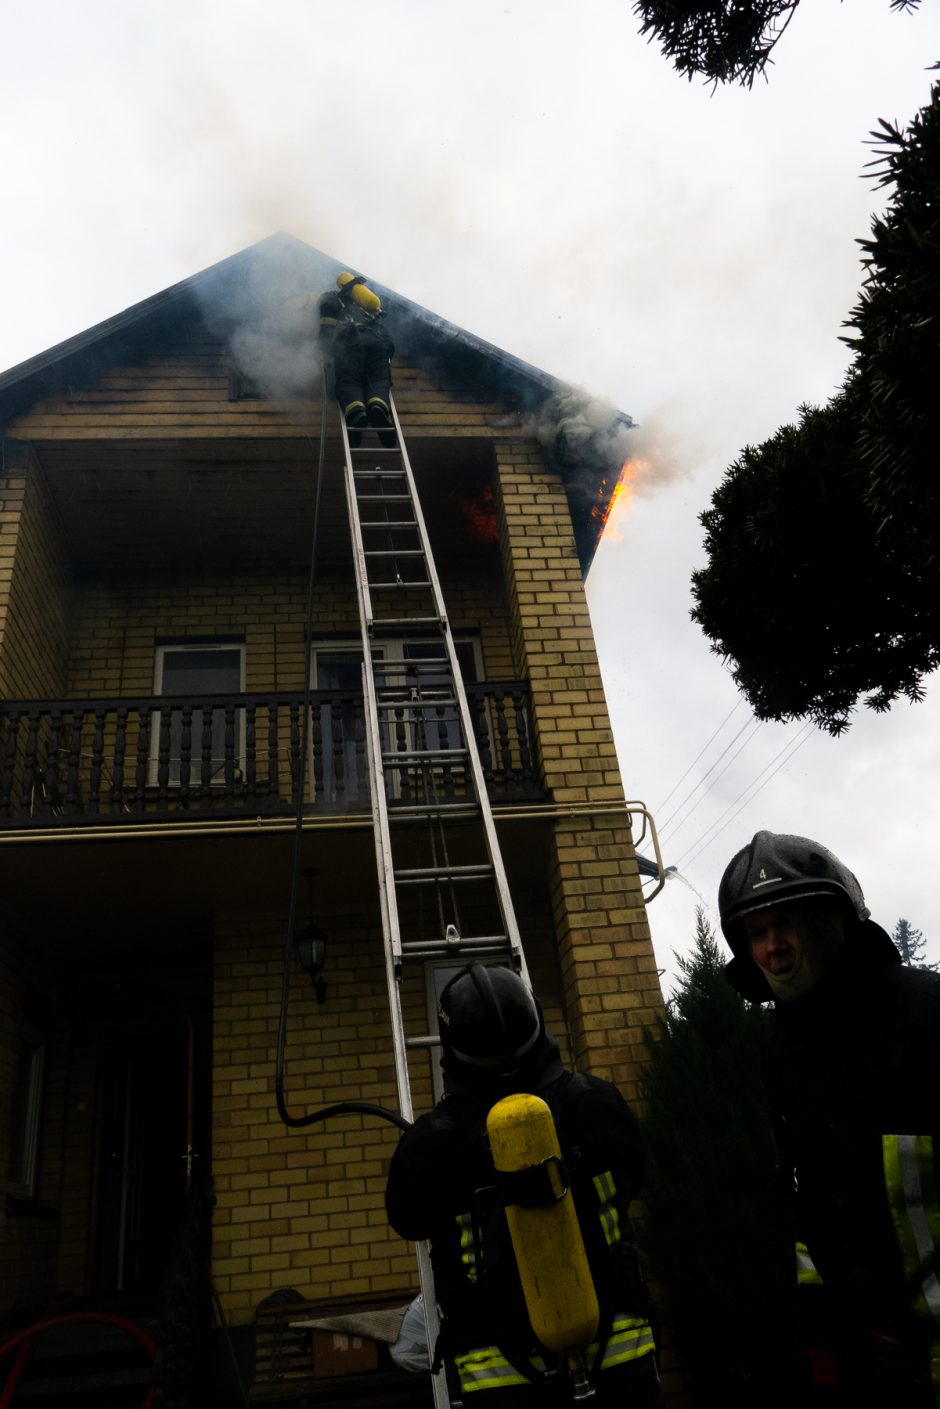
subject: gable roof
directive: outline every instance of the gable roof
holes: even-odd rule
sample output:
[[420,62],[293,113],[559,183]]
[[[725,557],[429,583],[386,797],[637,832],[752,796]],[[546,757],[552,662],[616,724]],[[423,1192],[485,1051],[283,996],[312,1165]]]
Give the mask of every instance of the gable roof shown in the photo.
[[[223,337],[263,301],[331,287],[346,265],[282,231],[152,296],[0,374],[0,431],[35,401],[88,382],[118,360],[143,349],[161,329],[171,330],[188,321],[207,318]],[[565,481],[582,567],[586,575],[599,539],[624,454],[613,453],[633,420],[611,407],[604,407],[587,441],[565,434],[571,418],[564,405],[572,396],[587,405],[589,399],[558,379],[440,317],[369,277],[369,284],[384,300],[399,355],[432,373],[445,373],[451,383],[486,400],[503,402],[510,411],[539,420],[543,450]]]

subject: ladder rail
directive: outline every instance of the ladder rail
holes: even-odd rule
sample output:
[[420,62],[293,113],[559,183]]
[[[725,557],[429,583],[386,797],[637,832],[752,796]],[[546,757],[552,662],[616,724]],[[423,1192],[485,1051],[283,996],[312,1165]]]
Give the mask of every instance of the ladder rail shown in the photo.
[[528,984],[529,977],[487,791],[468,702],[438,575],[431,550],[426,525],[394,398],[390,395],[390,407],[406,479],[413,502],[413,509],[421,542],[425,550],[427,570],[436,608],[440,615],[444,642],[457,697],[460,720],[489,855],[495,874],[496,884],[505,931],[508,935],[514,968]]
[[[529,977],[485,781],[467,695],[411,465],[394,400],[388,396],[397,446],[377,453],[400,458],[400,470],[356,471],[347,426],[340,415],[345,467],[345,487],[354,559],[362,651],[362,678],[366,720],[365,737],[372,806],[373,833],[399,1107],[403,1119],[414,1121],[408,1061],[409,1049],[430,1049],[440,1044],[435,1034],[407,1037],[401,995],[402,968],[405,958],[428,964],[467,957],[506,958],[527,983]],[[454,884],[463,881],[491,886],[500,918],[499,932],[463,938],[452,924],[439,939],[410,938],[403,944],[397,888],[425,884],[434,887],[444,925],[441,888],[448,885],[457,920]],[[444,655],[414,664],[417,683],[410,699],[382,697],[407,692],[409,666],[403,668],[404,685],[377,688],[373,652],[377,629],[438,630]],[[431,825],[432,866],[396,868],[391,827],[423,818]],[[445,820],[454,814],[474,820],[481,832],[487,862],[453,865],[447,851]],[[419,1242],[416,1253],[431,1356],[439,1336],[439,1319],[428,1244]],[[409,615],[399,606],[391,616],[375,617],[373,593],[400,590],[431,600],[431,610]],[[438,727],[439,748],[418,748],[422,736],[426,743],[430,709],[455,711],[464,746],[454,749],[445,731]],[[402,778],[402,770],[414,769],[423,789],[424,799],[390,811],[386,779]],[[398,530],[416,534],[419,548],[366,549],[364,531],[371,533]],[[434,767],[435,761],[445,777],[458,757],[467,795],[454,802],[440,798]],[[360,504],[382,504],[388,517],[390,505],[408,504],[415,521],[396,518],[393,523],[360,519]],[[432,1376],[435,1409],[451,1409],[444,1367]],[[425,580],[402,581],[395,558],[424,561]],[[411,747],[395,749],[383,735],[393,724],[389,711],[397,712]],[[391,558],[396,580],[369,582],[369,563],[386,564]],[[449,683],[431,684],[428,698],[421,697],[421,674],[449,677]],[[407,493],[381,493],[381,484],[403,480]],[[357,480],[378,484],[379,492],[357,493]],[[439,828],[443,859],[439,865],[433,826]]]

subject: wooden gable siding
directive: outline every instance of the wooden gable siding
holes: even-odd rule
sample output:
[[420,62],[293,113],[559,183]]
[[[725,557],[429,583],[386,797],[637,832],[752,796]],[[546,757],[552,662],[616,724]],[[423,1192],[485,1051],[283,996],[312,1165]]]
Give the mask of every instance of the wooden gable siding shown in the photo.
[[[318,433],[320,422],[319,373],[312,372],[313,387],[310,400],[229,399],[234,364],[223,343],[192,339],[162,345],[135,364],[114,367],[101,375],[93,386],[71,388],[67,393],[41,399],[6,429],[9,436],[25,440],[140,439],[235,437],[293,437]],[[454,386],[436,385],[424,371],[394,362],[395,396],[409,435],[489,436],[493,422],[504,417],[505,408],[498,404],[478,402]],[[337,417],[332,408],[328,424],[335,434]]]

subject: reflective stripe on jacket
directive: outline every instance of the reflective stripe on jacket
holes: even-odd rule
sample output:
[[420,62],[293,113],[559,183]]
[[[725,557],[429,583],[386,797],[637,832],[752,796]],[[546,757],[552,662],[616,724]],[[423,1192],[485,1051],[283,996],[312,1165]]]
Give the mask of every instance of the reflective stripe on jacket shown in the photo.
[[882,1148],[886,1187],[890,1209],[915,1312],[926,1332],[930,1351],[931,1376],[935,1389],[940,1390],[940,1266],[937,1261],[940,1250],[940,1212],[932,1137],[906,1134],[882,1136]]
[[[530,1384],[546,1372],[546,1362],[539,1356],[531,1356],[526,1363],[532,1374],[527,1375],[508,1361],[497,1346],[488,1346],[455,1356],[455,1363],[463,1393]],[[616,1315],[599,1364],[594,1363],[600,1351],[600,1343],[595,1341],[586,1351],[586,1361],[593,1371],[606,1370],[652,1353],[655,1348],[652,1330],[647,1320],[623,1315]]]
[[600,1222],[609,1248],[619,1243],[621,1237],[619,1215],[615,1202],[617,1190],[613,1174],[610,1170],[594,1177],[592,1182],[598,1199]]
[[822,1285],[822,1279],[811,1258],[805,1243],[797,1241],[796,1250],[797,1283],[801,1286],[806,1285]]

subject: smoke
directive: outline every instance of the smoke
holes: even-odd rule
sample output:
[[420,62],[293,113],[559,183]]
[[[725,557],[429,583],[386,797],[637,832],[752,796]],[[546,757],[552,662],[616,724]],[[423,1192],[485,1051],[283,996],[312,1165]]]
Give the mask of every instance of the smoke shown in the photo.
[[656,411],[640,426],[608,401],[592,396],[581,387],[571,386],[554,393],[528,420],[525,429],[537,438],[551,459],[573,469],[591,483],[596,483],[598,464],[606,467],[609,486],[613,487],[622,466],[629,462],[631,487],[637,494],[646,495],[684,475],[692,474],[694,459],[669,430],[670,419]]
[[323,363],[317,339],[318,324],[317,307],[319,295],[335,284],[335,275],[342,267],[290,236],[278,235],[260,243],[239,260],[237,274],[223,267],[214,278],[197,285],[197,293],[208,330],[226,341],[238,369],[268,399],[308,398],[319,386]]
[[621,466],[630,456],[632,419],[608,402],[592,397],[581,387],[567,387],[552,395],[532,417],[526,429],[536,437],[552,458],[585,469],[600,462],[612,468]]

